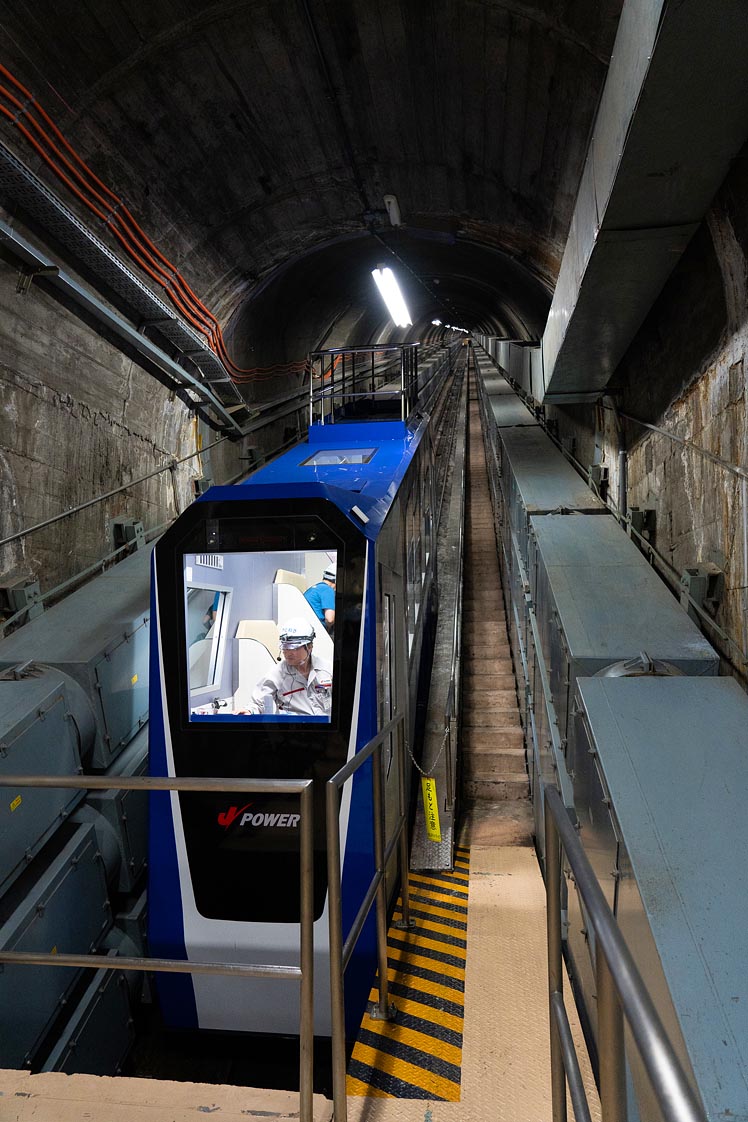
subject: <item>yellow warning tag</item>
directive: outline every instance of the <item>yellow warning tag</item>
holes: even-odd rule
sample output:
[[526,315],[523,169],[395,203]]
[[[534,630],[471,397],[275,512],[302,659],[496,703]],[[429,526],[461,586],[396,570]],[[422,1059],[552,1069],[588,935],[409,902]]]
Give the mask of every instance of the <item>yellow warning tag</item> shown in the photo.
[[22,801],[22,796],[19,794],[10,804],[10,811],[13,812],[21,805]]
[[137,683],[138,679],[138,675],[136,674],[132,676],[131,681],[131,685],[135,685]]
[[439,819],[436,782],[433,778],[422,777],[421,782],[426,824],[427,837],[432,841],[441,842],[442,838]]

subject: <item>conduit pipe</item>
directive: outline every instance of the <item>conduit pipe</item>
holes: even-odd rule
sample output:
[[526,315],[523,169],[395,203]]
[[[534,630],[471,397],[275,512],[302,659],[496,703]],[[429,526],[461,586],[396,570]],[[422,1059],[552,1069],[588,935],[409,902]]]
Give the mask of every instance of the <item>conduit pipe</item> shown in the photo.
[[[224,365],[231,380],[239,383],[280,372],[288,373],[305,369],[305,359],[268,368],[241,368],[229,357],[218,320],[196,295],[174,264],[168,260],[137,222],[123,201],[102,182],[81,158],[30,91],[17,80],[7,68],[0,64],[0,72],[22,98],[0,84],[0,97],[10,104],[11,109],[0,100],[0,113],[16,127],[39,156],[75,197],[97,216],[144,272],[165,291],[176,308],[195,329],[206,338],[210,347]],[[42,118],[43,125],[33,116],[34,111]]]
[[[0,243],[5,244],[17,258],[35,270],[44,270],[43,281],[61,292],[144,358],[173,380],[181,384],[186,382],[199,400],[189,399],[184,403],[191,409],[198,409],[200,402],[215,411],[225,425],[239,435],[243,434],[243,429],[236,421],[229,410],[215,395],[210,388],[191,374],[119,315],[100,301],[17,233],[4,221],[0,219]],[[203,414],[205,422],[212,426],[213,422]]]
[[[617,416],[625,419],[666,437],[672,441],[696,452],[713,463],[744,480],[748,480],[748,470],[721,458],[690,441],[678,436],[663,428],[656,426],[616,409]],[[603,408],[611,410],[612,406],[603,404]]]

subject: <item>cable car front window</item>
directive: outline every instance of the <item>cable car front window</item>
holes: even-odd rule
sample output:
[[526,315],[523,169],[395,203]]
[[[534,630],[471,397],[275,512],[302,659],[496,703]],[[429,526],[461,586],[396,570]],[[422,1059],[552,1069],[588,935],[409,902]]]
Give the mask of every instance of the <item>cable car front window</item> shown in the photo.
[[185,554],[184,563],[189,721],[293,722],[329,723],[331,719],[337,564],[336,550],[287,551],[227,552],[221,555],[221,585],[208,583],[203,563],[206,555]]

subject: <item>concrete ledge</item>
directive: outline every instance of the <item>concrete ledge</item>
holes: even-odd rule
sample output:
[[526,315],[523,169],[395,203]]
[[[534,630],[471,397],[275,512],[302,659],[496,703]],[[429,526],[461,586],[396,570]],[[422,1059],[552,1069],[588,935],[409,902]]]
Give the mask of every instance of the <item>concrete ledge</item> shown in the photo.
[[[149,1122],[198,1122],[208,1114],[219,1122],[250,1122],[254,1118],[280,1122],[299,1122],[299,1096],[295,1092],[145,1079],[116,1078],[56,1073],[33,1074],[16,1070],[0,1070],[0,1118],[7,1122]],[[332,1102],[316,1094],[313,1101],[314,1122],[332,1122]]]

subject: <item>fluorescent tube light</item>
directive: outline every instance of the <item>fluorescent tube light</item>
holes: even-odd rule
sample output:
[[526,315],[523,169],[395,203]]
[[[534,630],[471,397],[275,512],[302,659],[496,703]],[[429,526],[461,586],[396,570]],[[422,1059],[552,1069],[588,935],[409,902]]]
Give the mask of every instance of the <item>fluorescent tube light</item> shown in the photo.
[[440,326],[442,325],[442,321],[438,319],[435,319],[431,321],[433,325]]
[[392,270],[388,268],[372,270],[372,275],[393,321],[398,326],[403,327],[413,324],[403,297]]

